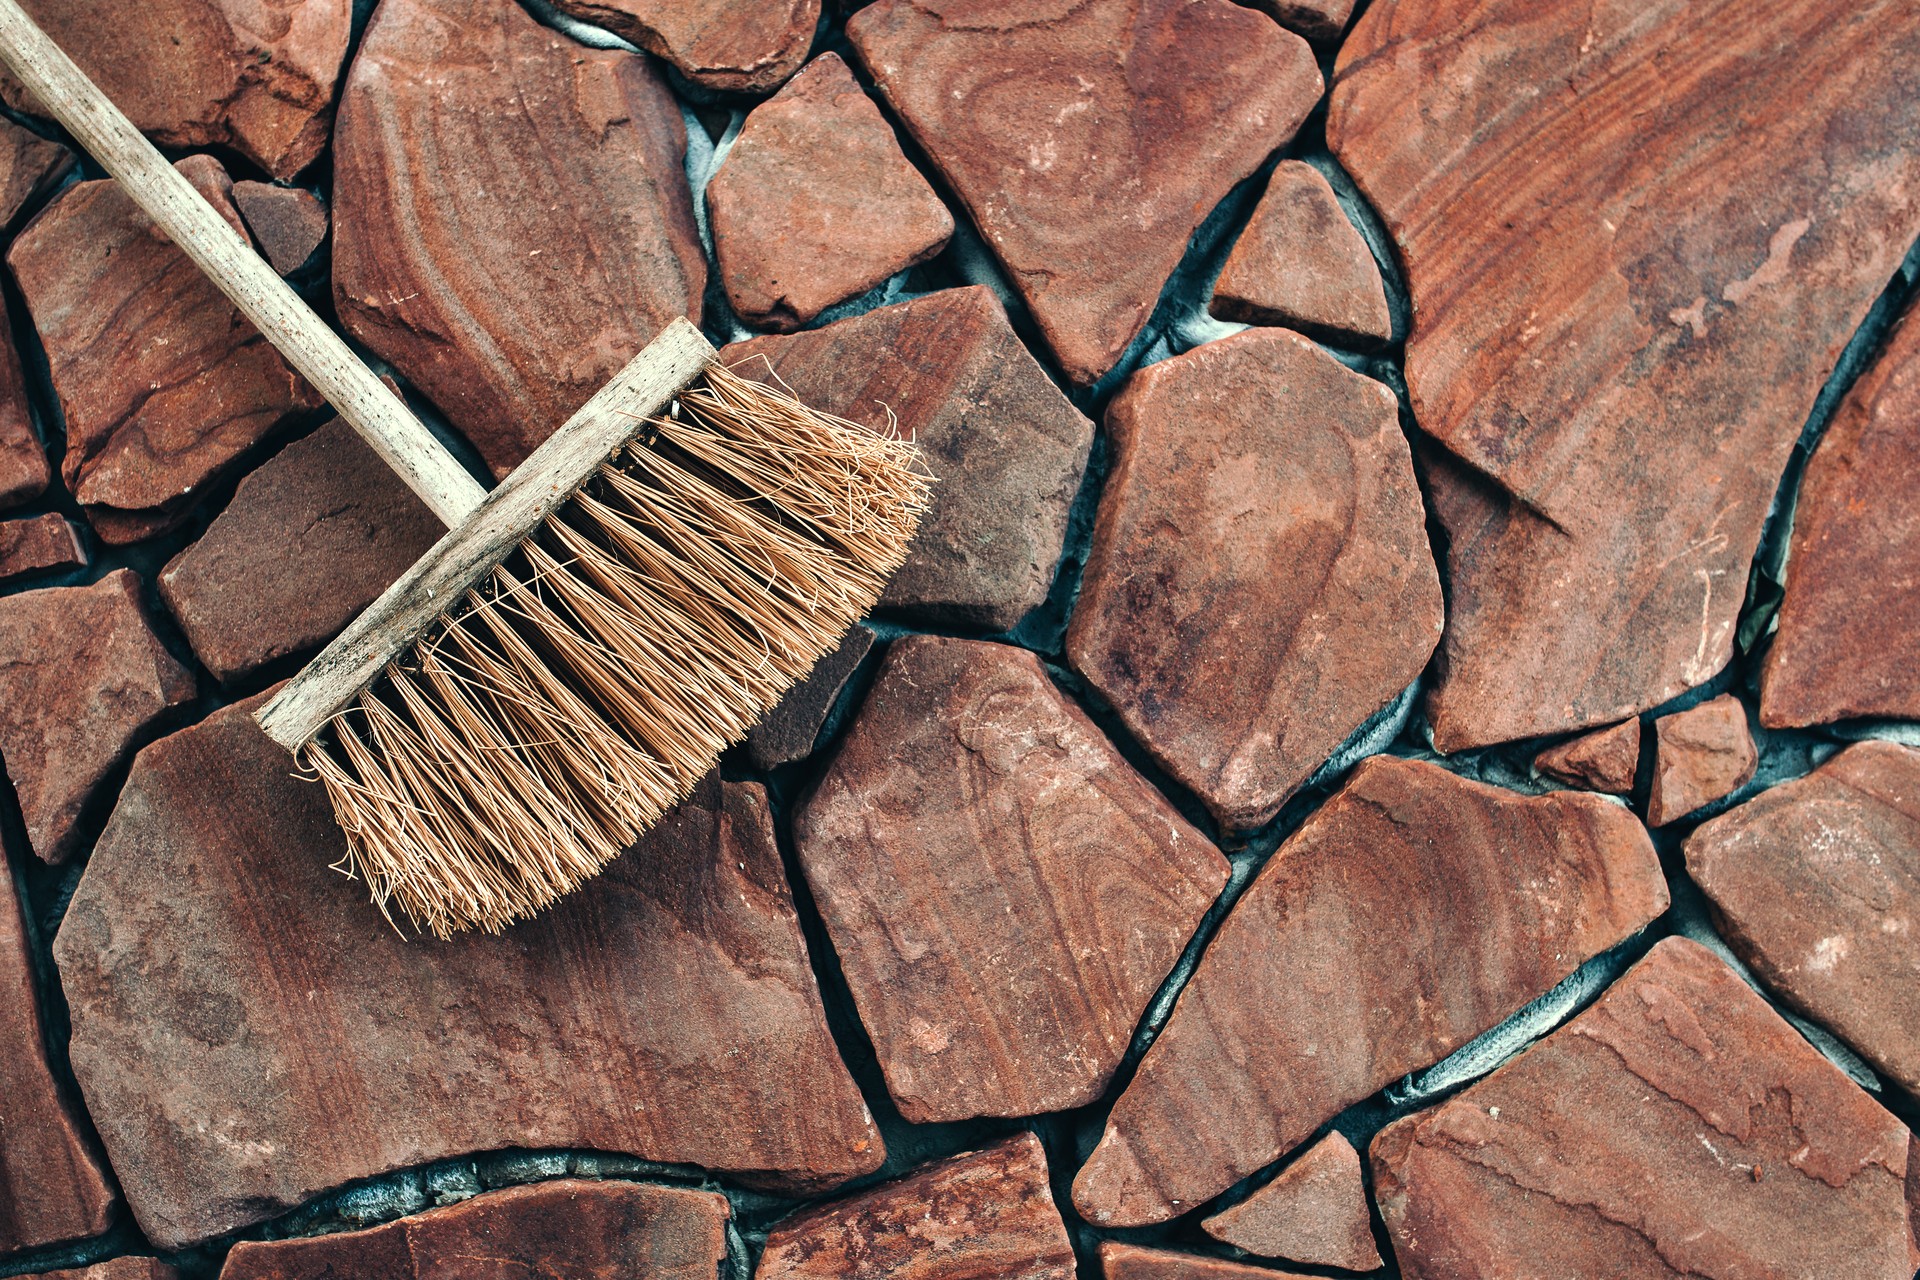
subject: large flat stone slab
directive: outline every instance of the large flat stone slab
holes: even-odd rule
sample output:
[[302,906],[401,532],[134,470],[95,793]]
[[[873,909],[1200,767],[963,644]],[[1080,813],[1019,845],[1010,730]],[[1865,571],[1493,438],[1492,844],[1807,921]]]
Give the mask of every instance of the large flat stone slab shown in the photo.
[[802,65],[812,42],[821,12],[821,0],[553,0],[557,10],[611,31],[665,60],[698,88],[726,94],[765,93],[777,88]]

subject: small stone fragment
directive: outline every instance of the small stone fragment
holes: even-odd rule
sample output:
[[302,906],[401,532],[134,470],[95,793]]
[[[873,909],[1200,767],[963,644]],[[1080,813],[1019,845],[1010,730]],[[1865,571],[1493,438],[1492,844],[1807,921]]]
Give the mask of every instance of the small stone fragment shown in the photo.
[[78,820],[102,780],[124,759],[135,740],[166,712],[195,696],[195,678],[168,653],[150,627],[141,598],[140,580],[132,571],[121,568],[88,587],[52,587],[0,598],[0,719],[0,754],[15,789],[31,847],[45,862],[60,863],[76,851]]
[[232,196],[252,234],[275,271],[284,276],[292,273],[307,261],[327,235],[329,220],[326,206],[318,196],[307,190],[248,180],[233,183]]
[[1324,41],[1337,39],[1343,32],[1355,6],[1355,0],[1244,0],[1254,7],[1268,13],[1283,25],[1311,40]]
[[718,1192],[612,1181],[563,1179],[499,1190],[365,1230],[266,1242],[240,1241],[228,1256],[219,1280],[461,1280],[466,1277],[554,1277],[632,1277],[636,1280],[714,1280],[726,1258],[727,1199]]
[[39,1273],[34,1280],[178,1280],[179,1273],[169,1265],[151,1257],[120,1257],[81,1268]]
[[45,452],[32,424],[20,358],[4,308],[0,308],[0,511],[25,503],[39,496],[51,481],[51,469]]
[[1104,1280],[1308,1280],[1295,1273],[1248,1265],[1217,1258],[1105,1241],[1098,1246]]
[[875,643],[874,633],[864,626],[854,626],[834,651],[821,658],[806,679],[788,691],[747,735],[748,752],[756,768],[767,771],[804,758],[812,752],[814,744],[843,687]]
[[950,213],[903,154],[890,126],[835,53],[822,54],[769,101],[753,110],[705,191],[720,274],[730,304],[747,325],[785,332],[799,329],[831,305],[863,293],[898,272],[934,257],[945,245],[955,226]]
[[1885,742],[1866,742],[1848,748],[1805,777],[1772,788],[1696,829],[1684,846],[1689,873],[1711,900],[1728,942],[1769,988],[1842,1038],[1911,1094],[1920,1095],[1920,953],[1912,943],[1920,918],[1920,751]]
[[515,0],[382,0],[368,25],[343,91],[335,146],[333,284],[336,306],[345,328],[425,393],[503,477],[676,317],[699,319],[707,272],[684,166],[686,139],[681,114],[659,71],[643,55],[584,47],[541,25]]
[[1333,1116],[1409,1071],[1437,1061],[1547,991],[1591,957],[1629,937],[1666,909],[1669,896],[1649,836],[1629,810],[1600,797],[1567,791],[1530,798],[1463,779],[1433,764],[1377,755],[1360,762],[1344,785],[1267,862],[1222,927],[1110,1117],[1099,1144],[1074,1181],[1074,1202],[1096,1226],[1130,1226],[1165,1220],[1192,1209],[1288,1152]]
[[1690,940],[1668,937],[1586,1011],[1502,1068],[1438,1106],[1386,1126],[1370,1146],[1376,1196],[1403,1275],[1442,1280],[1525,1275],[1581,1280],[1771,1277],[1908,1280],[1913,1273],[1903,1181],[1908,1169],[1909,1131],[1813,1048],[1711,952]]
[[772,1227],[754,1280],[961,1280],[965,1277],[1018,1277],[1022,1280],[1072,1280],[1075,1274],[1074,1253],[1049,1189],[1046,1156],[1037,1138],[1028,1131],[984,1149],[935,1162],[906,1177],[844,1199],[801,1210]]
[[811,46],[820,15],[820,0],[554,0],[555,7],[565,14],[606,29],[670,63],[685,78],[699,88],[727,94],[764,94],[777,88],[801,67]]
[[855,12],[846,33],[880,89],[972,216],[1070,381],[1087,386],[1112,368],[1145,324],[1196,227],[1230,190],[1291,139],[1321,95],[1321,80],[1309,46],[1262,15],[1225,0],[1055,0],[1019,5],[883,0]]
[[1341,209],[1330,183],[1319,171],[1302,161],[1284,160],[1277,166],[1266,190],[1220,273],[1209,309],[1217,318],[1251,324],[1285,326],[1323,340],[1360,349],[1374,349],[1392,337],[1392,320],[1379,270],[1365,241]]
[[1103,1092],[1142,1015],[1230,873],[1226,860],[1130,767],[1082,711],[1055,688],[1033,654],[1010,646],[918,635],[894,640],[858,717],[793,825],[799,857],[893,1097],[907,1120],[918,1123],[1045,1113],[1091,1103]]
[[231,681],[276,660],[326,643],[446,532],[418,498],[344,422],[336,419],[281,451],[242,480],[230,503],[199,539],[172,559],[158,577],[160,593],[202,662],[221,681]]
[[1533,767],[1538,772],[1559,781],[1590,790],[1623,796],[1632,792],[1637,774],[1642,734],[1640,719],[1635,717],[1613,726],[1581,735],[1571,740],[1543,750],[1534,757]]
[[1347,736],[1419,675],[1441,634],[1443,602],[1410,457],[1392,393],[1293,333],[1268,329],[1243,332],[1142,369],[1129,379],[1106,413],[1115,457],[1102,498],[1080,596],[1066,639],[1066,653],[1159,763],[1232,829],[1264,824]]
[[1245,1200],[1202,1222],[1208,1235],[1256,1255],[1355,1271],[1368,1271],[1383,1265],[1372,1234],[1359,1156],[1345,1136],[1336,1130],[1308,1149],[1272,1180]]
[[[62,475],[104,542],[120,543],[151,535],[179,522],[201,488],[277,427],[323,401],[210,280],[140,212],[118,184],[101,179],[70,186],[20,234],[6,254],[47,352],[52,380],[64,411],[68,440]],[[212,158],[196,154],[175,166],[240,231],[227,175]]]
[[925,623],[1007,630],[1044,600],[1056,574],[1071,504],[1084,475],[1094,427],[1056,387],[1015,334],[992,291],[976,286],[938,292],[791,336],[762,336],[726,347],[720,358],[743,376],[784,381],[809,406],[914,440],[937,482],[906,565],[892,578],[880,604]]
[[1753,777],[1759,760],[1742,702],[1730,693],[1654,720],[1655,764],[1648,804],[1648,825],[1658,827],[1683,817],[1708,804],[1732,794]]
[[36,516],[0,522],[0,583],[51,570],[86,566],[87,558],[76,527],[59,513],[49,512]]
[[0,119],[0,225],[11,223],[25,205],[56,185],[72,167],[74,156],[66,147],[40,136],[10,120]]

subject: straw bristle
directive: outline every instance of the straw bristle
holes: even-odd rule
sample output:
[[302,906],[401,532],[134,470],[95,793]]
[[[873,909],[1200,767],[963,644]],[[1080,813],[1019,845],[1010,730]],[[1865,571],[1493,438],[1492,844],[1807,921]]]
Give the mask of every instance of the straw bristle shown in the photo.
[[781,392],[714,367],[524,542],[469,596],[299,753],[326,786],[349,848],[345,869],[366,879],[383,911],[392,905],[441,938],[474,926],[493,931],[543,908],[599,871],[680,798],[875,604],[887,578],[903,562],[929,490],[914,446],[814,411]]

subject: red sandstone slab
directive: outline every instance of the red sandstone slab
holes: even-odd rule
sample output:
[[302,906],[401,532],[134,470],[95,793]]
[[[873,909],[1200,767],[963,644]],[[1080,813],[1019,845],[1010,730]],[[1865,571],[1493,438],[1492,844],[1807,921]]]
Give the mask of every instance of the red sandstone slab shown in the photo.
[[1256,1255],[1355,1271],[1370,1271],[1383,1265],[1372,1234],[1359,1156],[1345,1136],[1335,1130],[1309,1148],[1276,1177],[1247,1198],[1202,1222],[1208,1235]]
[[1282,160],[1276,168],[1261,199],[1221,270],[1208,310],[1218,318],[1245,323],[1287,326],[1318,339],[1363,349],[1378,347],[1392,337],[1392,320],[1379,270],[1365,241],[1341,209],[1329,181],[1304,161]]
[[1757,749],[1748,727],[1745,706],[1731,693],[1654,720],[1655,750],[1653,777],[1648,802],[1648,825],[1663,826],[1733,793],[1753,777],[1758,761]]
[[286,276],[301,267],[325,239],[329,224],[328,210],[320,198],[308,190],[246,180],[233,183],[232,198],[263,253],[277,272]]
[[77,528],[61,514],[50,512],[32,517],[0,521],[0,583],[51,570],[84,567],[87,559]]
[[1611,727],[1591,732],[1538,752],[1532,764],[1536,771],[1556,780],[1587,789],[1623,796],[1632,792],[1637,774],[1642,733],[1640,720],[1636,717]]
[[25,503],[39,496],[51,481],[51,467],[31,420],[20,359],[8,318],[0,310],[0,511]]
[[128,1257],[117,1258],[80,1268],[38,1273],[37,1280],[178,1280],[179,1273],[172,1267],[153,1257]]
[[874,632],[863,626],[854,626],[834,651],[821,658],[807,678],[789,690],[747,735],[747,749],[755,767],[768,771],[808,756],[844,686],[875,643]]
[[1335,40],[1342,34],[1355,6],[1356,0],[1245,0],[1253,7],[1268,13],[1282,24],[1308,38],[1317,41]]
[[1105,1241],[1098,1248],[1104,1280],[1306,1280],[1295,1273],[1248,1265],[1217,1258]]
[[10,223],[26,204],[53,188],[71,168],[74,161],[73,153],[60,144],[47,139],[10,120],[0,120],[0,224]]
[[803,64],[812,42],[821,12],[821,0],[554,0],[555,7],[566,14],[607,29],[663,59],[699,88],[725,93],[763,94],[777,88]]

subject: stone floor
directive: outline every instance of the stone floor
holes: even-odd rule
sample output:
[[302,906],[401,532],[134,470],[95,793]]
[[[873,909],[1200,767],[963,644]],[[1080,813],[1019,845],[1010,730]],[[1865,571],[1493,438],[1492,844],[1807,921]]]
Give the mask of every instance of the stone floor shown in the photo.
[[1920,324],[1901,324],[1920,282],[1920,9],[1901,0],[1632,0],[594,0],[25,0],[183,171],[479,470],[502,475],[666,322],[687,313],[742,367],[839,414],[914,437],[940,482],[933,511],[880,609],[679,809],[586,889],[530,925],[446,944],[401,935],[339,874],[340,832],[248,713],[435,539],[428,514],[164,237],[1,76],[0,827],[0,1273],[100,1280],[497,1277],[1418,1277],[1912,1277],[1920,1182]]

